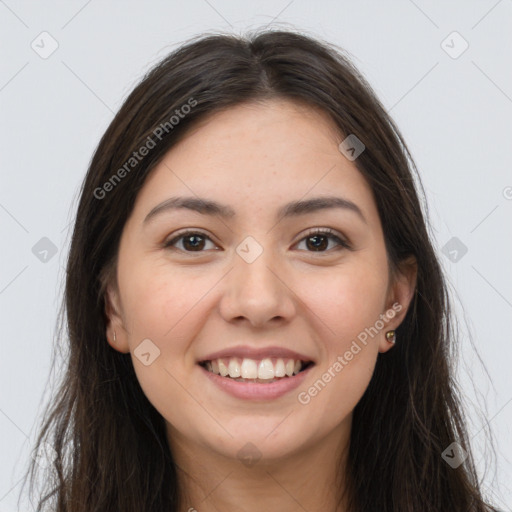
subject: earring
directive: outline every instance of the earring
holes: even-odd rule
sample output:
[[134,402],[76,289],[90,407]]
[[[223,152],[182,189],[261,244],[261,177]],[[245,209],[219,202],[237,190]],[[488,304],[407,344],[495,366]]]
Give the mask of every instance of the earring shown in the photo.
[[391,330],[387,332],[386,333],[386,338],[389,343],[394,344],[395,344],[396,339],[395,330]]
[[115,344],[116,340],[116,331],[114,330],[113,339]]

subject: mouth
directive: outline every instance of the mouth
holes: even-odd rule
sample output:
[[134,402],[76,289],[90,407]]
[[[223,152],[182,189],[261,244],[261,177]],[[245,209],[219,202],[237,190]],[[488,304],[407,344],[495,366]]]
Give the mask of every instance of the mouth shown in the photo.
[[313,361],[299,359],[267,357],[260,359],[256,359],[233,357],[223,357],[210,360],[205,360],[198,363],[203,369],[212,374],[229,380],[235,382],[246,383],[267,384],[292,379],[310,368],[314,365]]

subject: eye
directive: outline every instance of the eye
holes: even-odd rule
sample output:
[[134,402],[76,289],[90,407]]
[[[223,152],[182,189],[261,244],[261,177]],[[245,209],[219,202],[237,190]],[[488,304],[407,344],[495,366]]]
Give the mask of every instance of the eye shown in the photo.
[[[308,233],[300,242],[305,240],[308,248],[312,248],[312,252],[325,252],[326,245],[328,246],[324,240],[331,240],[337,243],[337,245],[350,250],[351,246],[347,242],[336,235],[333,230],[327,228],[323,229],[319,228],[315,228]],[[182,247],[175,247],[186,252],[202,252],[205,247],[205,241],[210,241],[216,247],[212,240],[206,235],[201,232],[189,230],[179,234],[172,239],[164,243],[164,248],[174,247],[177,242],[183,242]],[[313,242],[308,244],[309,240]]]
[[308,233],[301,241],[306,241],[306,247],[314,249],[310,252],[328,252],[323,250],[327,247],[330,239],[336,242],[338,246],[341,246],[346,249],[351,249],[351,246],[347,242],[336,235],[332,229],[326,228],[315,228]]
[[174,246],[178,241],[183,241],[183,245],[184,249],[180,247],[177,248],[186,252],[202,252],[202,248],[204,250],[205,240],[208,240],[213,243],[211,239],[206,235],[200,232],[194,231],[189,230],[182,233],[175,237],[171,240],[165,242],[164,247],[166,248]]

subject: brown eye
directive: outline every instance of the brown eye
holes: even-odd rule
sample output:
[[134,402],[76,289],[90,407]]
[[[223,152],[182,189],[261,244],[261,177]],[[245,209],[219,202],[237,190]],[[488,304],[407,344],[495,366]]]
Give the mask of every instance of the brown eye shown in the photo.
[[[338,248],[342,247],[347,249],[351,248],[349,244],[338,236],[331,229],[315,229],[300,241],[306,241],[306,248],[307,252],[329,252],[329,242],[333,241]],[[164,248],[175,248],[185,252],[204,252],[206,244],[209,240],[216,249],[216,247],[212,240],[206,235],[200,232],[194,231],[187,231],[180,234],[164,244]],[[175,247],[180,241],[182,246]]]
[[316,229],[311,232],[305,237],[301,241],[306,241],[306,246],[309,252],[326,252],[330,240],[334,241],[337,245],[345,248],[350,249],[350,245],[339,237],[335,235],[333,231],[329,229]]
[[205,246],[206,240],[208,240],[213,243],[209,237],[200,232],[188,231],[181,234],[169,241],[164,244],[164,247],[167,248],[174,246],[178,242],[182,241],[182,247],[177,248],[186,252],[202,252]]

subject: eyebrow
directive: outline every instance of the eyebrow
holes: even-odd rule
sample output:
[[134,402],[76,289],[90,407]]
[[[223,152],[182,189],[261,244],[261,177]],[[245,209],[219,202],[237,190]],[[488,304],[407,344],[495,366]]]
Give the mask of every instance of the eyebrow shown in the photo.
[[[236,212],[230,207],[208,199],[193,197],[172,197],[155,206],[148,214],[142,223],[145,224],[159,215],[165,212],[186,209],[205,215],[215,216],[219,216],[226,219],[231,218],[236,216]],[[368,223],[361,210],[354,202],[340,197],[332,196],[326,196],[309,199],[290,202],[280,208],[277,213],[277,218],[288,218],[312,213],[322,210],[335,208],[348,210],[357,214],[363,222]]]

